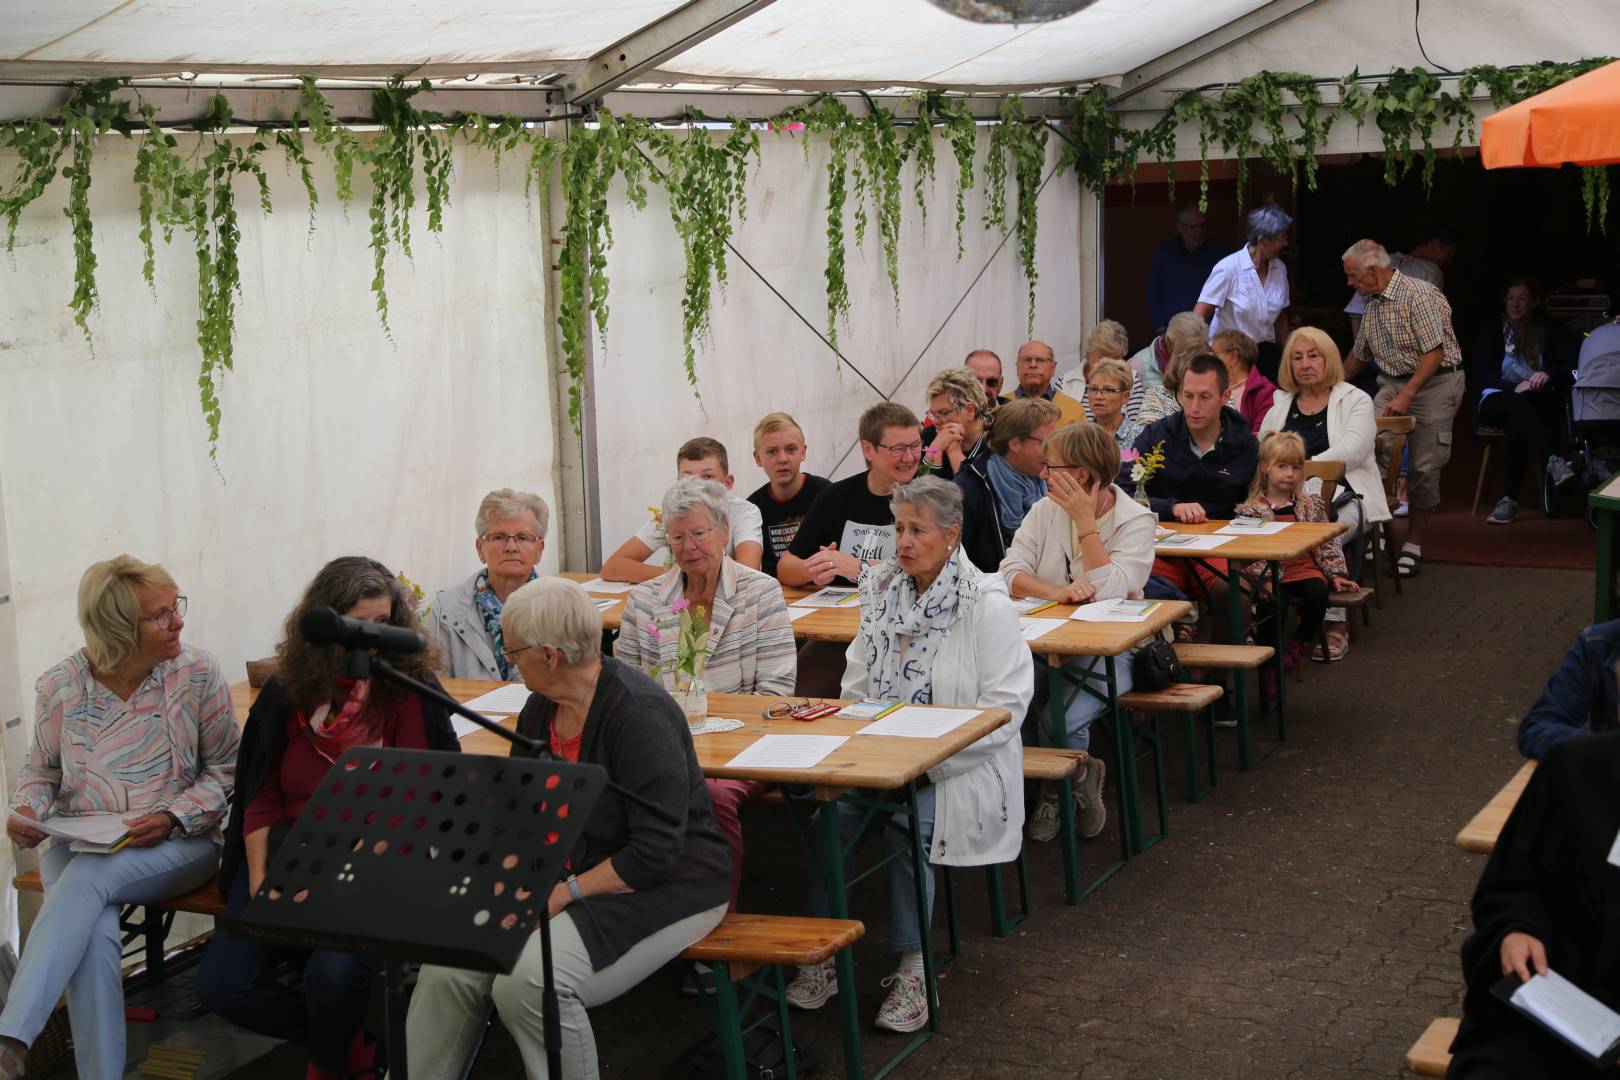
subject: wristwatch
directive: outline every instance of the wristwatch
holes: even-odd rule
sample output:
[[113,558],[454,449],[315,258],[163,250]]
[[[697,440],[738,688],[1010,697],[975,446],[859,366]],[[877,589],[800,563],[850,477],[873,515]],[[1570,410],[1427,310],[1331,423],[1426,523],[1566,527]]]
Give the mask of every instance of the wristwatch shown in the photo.
[[576,875],[570,874],[566,880],[566,884],[571,897],[574,902],[582,902],[584,897],[578,885],[578,880]]
[[173,825],[171,832],[184,832],[184,825],[175,813],[166,809],[163,813],[170,818]]

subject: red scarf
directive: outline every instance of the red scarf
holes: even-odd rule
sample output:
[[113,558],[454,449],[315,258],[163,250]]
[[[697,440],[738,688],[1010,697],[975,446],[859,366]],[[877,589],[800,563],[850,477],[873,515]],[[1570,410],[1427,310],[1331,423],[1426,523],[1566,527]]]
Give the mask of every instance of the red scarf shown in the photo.
[[299,720],[315,748],[322,756],[334,762],[347,750],[357,746],[377,746],[382,744],[381,717],[377,710],[367,708],[371,686],[370,679],[355,680],[339,679],[337,685],[341,689],[347,688],[347,697],[334,714],[331,704],[322,704],[310,716],[299,713]]

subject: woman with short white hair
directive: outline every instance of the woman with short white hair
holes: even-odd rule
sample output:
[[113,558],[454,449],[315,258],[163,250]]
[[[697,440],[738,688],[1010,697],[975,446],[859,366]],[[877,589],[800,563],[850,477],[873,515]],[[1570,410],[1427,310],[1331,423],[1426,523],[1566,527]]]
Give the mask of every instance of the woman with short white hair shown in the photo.
[[1290,300],[1288,272],[1279,255],[1286,249],[1293,218],[1275,204],[1266,204],[1248,213],[1245,227],[1246,245],[1217,263],[1206,280],[1193,311],[1210,322],[1211,338],[1226,329],[1244,331],[1259,347],[1258,368],[1274,382],[1280,355],[1279,344],[1288,333],[1286,313]]
[[0,1078],[21,1076],[26,1053],[66,990],[77,1074],[86,1080],[115,1080],[124,1074],[126,1044],[119,911],[123,905],[162,901],[200,886],[213,876],[233,785],[239,736],[227,681],[214,657],[181,641],[188,601],[164,568],[124,555],[90,566],[78,586],[78,619],[87,644],[39,678],[33,744],[10,801],[6,832],[19,847],[34,848],[47,836],[19,819],[52,820],[90,814],[117,814],[128,831],[127,846],[111,853],[75,853],[67,842],[55,840],[39,860],[46,898],[21,957],[0,1017]]
[[489,492],[481,501],[475,519],[476,550],[483,567],[461,584],[439,591],[422,614],[423,625],[432,636],[445,665],[444,674],[453,678],[512,681],[516,670],[502,656],[501,608],[513,591],[536,576],[536,566],[543,554],[549,522],[549,507],[539,495],[503,488]]
[[[917,704],[1005,710],[1020,719],[1029,705],[1033,682],[1033,656],[1020,635],[1018,615],[999,576],[979,571],[961,551],[962,494],[955,484],[925,475],[897,487],[892,494],[896,555],[870,568],[860,579],[861,615],[859,630],[847,650],[842,695]],[[916,792],[921,845],[927,853],[926,898],[931,912],[933,895],[932,865],[972,866],[1005,863],[1018,857],[1024,815],[1021,743],[1017,724],[1009,722],[927,771],[928,783]],[[899,955],[898,971],[884,983],[892,987],[876,1018],[877,1027],[900,1032],[916,1031],[928,1023],[928,1006],[922,968],[922,915],[917,906],[912,850],[905,814],[885,820],[890,908],[889,949]],[[820,1008],[838,991],[832,960],[801,969],[786,992],[790,1004],[803,1009]],[[848,844],[869,817],[865,809],[840,801],[839,826]],[[818,875],[812,894],[811,914],[826,915],[829,906]]]
[[[562,1038],[559,1049],[565,1080],[592,1080],[599,1075],[595,1044],[587,1009],[627,992],[710,932],[725,915],[730,867],[725,843],[716,826],[686,720],[668,692],[648,675],[600,652],[600,614],[583,588],[567,579],[547,577],[525,584],[509,597],[501,615],[507,655],[532,693],[518,720],[518,729],[567,761],[601,766],[610,780],[667,810],[673,825],[605,791],[595,805],[568,863],[572,872],[549,891],[547,906]],[[463,1076],[481,1037],[490,1000],[516,1042],[528,1077],[548,1076],[542,1007],[542,949],[535,933],[509,975],[424,966],[409,1008],[407,1045],[412,1074],[436,1080]]]

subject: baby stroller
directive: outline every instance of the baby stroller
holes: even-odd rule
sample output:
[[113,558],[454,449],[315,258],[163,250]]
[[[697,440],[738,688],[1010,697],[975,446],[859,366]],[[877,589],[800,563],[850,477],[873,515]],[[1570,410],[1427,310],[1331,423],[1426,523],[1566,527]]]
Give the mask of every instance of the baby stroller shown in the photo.
[[[1577,481],[1566,486],[1584,494],[1605,483],[1620,470],[1620,321],[1605,324],[1595,328],[1582,344],[1576,376],[1568,405],[1568,415],[1572,446],[1571,464]],[[1543,471],[1543,507],[1548,517],[1556,516],[1561,488],[1553,484],[1550,473]]]

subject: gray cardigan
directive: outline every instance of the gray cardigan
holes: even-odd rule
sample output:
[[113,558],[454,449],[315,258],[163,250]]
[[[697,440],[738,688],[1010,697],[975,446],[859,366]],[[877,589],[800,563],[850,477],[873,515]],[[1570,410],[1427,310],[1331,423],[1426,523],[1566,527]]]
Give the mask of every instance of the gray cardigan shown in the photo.
[[477,571],[461,584],[438,592],[421,616],[424,626],[431,635],[444,663],[443,673],[450,678],[496,680],[502,679],[491,642],[486,634],[483,621],[474,601],[474,587],[479,575]]

